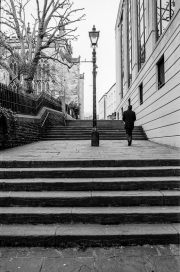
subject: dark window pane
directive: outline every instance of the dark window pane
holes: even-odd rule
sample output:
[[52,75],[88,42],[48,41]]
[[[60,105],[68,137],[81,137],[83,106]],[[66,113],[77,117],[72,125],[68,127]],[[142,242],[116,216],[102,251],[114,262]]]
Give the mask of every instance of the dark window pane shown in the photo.
[[139,95],[140,101],[140,105],[143,104],[143,85],[142,83],[139,87]]
[[164,67],[164,57],[158,62],[157,67],[158,65],[158,89],[159,89],[165,84],[165,80]]

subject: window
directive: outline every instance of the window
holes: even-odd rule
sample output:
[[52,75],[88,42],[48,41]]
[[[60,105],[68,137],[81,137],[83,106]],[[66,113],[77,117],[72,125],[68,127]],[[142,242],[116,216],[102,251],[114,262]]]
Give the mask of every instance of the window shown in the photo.
[[139,87],[139,97],[140,105],[144,104],[143,103],[143,85],[141,82],[141,85]]
[[132,10],[131,4],[131,0],[128,0],[127,4],[128,10],[128,88],[131,85],[132,81],[132,14],[131,10]]
[[37,94],[40,94],[41,92],[41,84],[42,83],[38,82],[37,89]]
[[[10,66],[11,69],[16,76],[18,76],[19,81],[20,79],[20,75],[19,71],[18,66],[14,59],[11,59]],[[10,74],[10,81],[12,81],[12,77]]]
[[146,55],[146,28],[145,11],[145,0],[138,0],[137,2],[138,6],[137,10],[138,10],[138,45],[138,70],[140,70],[142,66],[145,61]]
[[123,4],[123,9],[121,19],[120,25],[121,37],[121,98],[123,98],[125,86],[124,70],[124,30],[123,17],[124,5],[124,1]]
[[157,41],[162,34],[166,28],[169,22],[174,14],[175,4],[175,0],[156,0],[156,29]]
[[157,64],[158,80],[158,89],[159,89],[165,84],[165,80],[164,65],[164,56],[162,57],[161,58]]

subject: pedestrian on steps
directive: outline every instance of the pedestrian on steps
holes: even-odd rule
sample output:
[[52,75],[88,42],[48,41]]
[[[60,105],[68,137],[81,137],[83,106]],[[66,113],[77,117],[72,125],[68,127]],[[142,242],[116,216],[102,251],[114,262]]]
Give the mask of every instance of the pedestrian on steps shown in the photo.
[[128,143],[128,146],[130,146],[132,142],[132,132],[134,127],[134,123],[136,120],[136,115],[134,111],[132,111],[132,107],[130,104],[128,107],[128,110],[123,112],[123,120],[125,123],[125,127],[124,127],[126,131]]

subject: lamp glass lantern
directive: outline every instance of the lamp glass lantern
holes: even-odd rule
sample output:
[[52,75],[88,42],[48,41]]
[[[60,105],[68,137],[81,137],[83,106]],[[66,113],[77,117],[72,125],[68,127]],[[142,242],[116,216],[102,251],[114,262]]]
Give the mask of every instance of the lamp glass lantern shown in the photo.
[[96,29],[94,25],[91,32],[89,32],[89,35],[92,47],[94,48],[98,46],[97,45],[99,37],[99,32],[101,31],[96,31]]

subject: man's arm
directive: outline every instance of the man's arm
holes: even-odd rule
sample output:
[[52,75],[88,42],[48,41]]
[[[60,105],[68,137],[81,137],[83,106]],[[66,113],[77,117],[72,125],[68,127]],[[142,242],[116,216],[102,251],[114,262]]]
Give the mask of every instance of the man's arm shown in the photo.
[[134,121],[136,121],[136,115],[134,111]]

